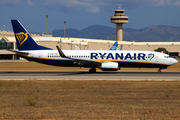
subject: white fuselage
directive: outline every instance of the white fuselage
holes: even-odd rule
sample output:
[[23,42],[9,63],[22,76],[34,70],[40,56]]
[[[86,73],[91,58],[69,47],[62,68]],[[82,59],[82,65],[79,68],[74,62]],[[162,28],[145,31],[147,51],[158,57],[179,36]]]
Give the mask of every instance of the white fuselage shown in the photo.
[[64,54],[72,59],[62,58],[61,56],[60,56],[57,50],[30,50],[28,51],[21,51],[23,52],[30,53],[26,56],[22,56],[29,60],[33,60],[34,61],[38,60],[38,62],[41,62],[47,64],[48,64],[49,61],[49,64],[53,65],[54,64],[50,62],[54,62],[56,65],[63,66],[75,66],[74,63],[75,62],[73,59],[78,59],[89,60],[105,62],[114,62],[118,63],[118,67],[146,67],[165,68],[169,66],[177,63],[177,60],[174,59],[170,57],[166,54],[157,52],[147,51],[126,51],[122,50],[117,51],[101,50],[63,50]]

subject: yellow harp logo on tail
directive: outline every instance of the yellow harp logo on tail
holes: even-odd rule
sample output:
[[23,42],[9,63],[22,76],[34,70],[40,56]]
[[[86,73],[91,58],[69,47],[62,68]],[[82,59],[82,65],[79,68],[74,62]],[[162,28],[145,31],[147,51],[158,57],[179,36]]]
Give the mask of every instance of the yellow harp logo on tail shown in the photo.
[[26,32],[27,33],[21,32],[19,33],[15,33],[16,37],[19,42],[20,46],[28,39],[28,33]]

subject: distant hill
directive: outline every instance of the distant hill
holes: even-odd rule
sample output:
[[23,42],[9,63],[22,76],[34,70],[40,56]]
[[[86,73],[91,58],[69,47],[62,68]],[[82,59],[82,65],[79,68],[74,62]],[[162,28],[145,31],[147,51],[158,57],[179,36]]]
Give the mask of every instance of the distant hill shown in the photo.
[[[91,26],[90,26],[81,30],[71,29],[66,29],[66,37],[84,38],[97,39],[105,39],[106,41],[108,34],[108,32],[110,37],[108,38],[113,40],[116,38],[113,38],[113,34],[117,33],[116,32],[116,29],[114,28],[104,26],[98,25],[93,25]],[[64,35],[64,29],[56,29],[58,30],[54,30],[52,33],[53,37],[63,37]]]
[[[159,41],[166,42],[175,42],[179,41],[180,43],[180,27],[166,26],[152,26],[142,29],[123,28],[123,37],[124,41],[128,41],[145,42],[161,42]],[[106,27],[108,26],[97,25],[94,25],[90,26],[81,30],[71,29],[66,29],[66,37],[84,38],[97,39],[104,39],[104,40],[108,39],[108,32],[109,34],[109,39],[111,40],[115,40],[116,38],[115,39],[116,28]],[[64,29],[60,29],[60,30],[57,29],[52,32],[53,37],[63,37],[64,35]]]

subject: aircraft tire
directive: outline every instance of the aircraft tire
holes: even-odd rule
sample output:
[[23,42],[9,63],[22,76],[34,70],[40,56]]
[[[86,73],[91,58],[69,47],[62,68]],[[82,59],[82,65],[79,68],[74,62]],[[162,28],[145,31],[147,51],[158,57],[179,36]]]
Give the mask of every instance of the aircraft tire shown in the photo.
[[96,69],[91,69],[90,68],[89,73],[95,73],[96,71]]
[[161,69],[160,70],[159,68],[158,73],[161,73]]

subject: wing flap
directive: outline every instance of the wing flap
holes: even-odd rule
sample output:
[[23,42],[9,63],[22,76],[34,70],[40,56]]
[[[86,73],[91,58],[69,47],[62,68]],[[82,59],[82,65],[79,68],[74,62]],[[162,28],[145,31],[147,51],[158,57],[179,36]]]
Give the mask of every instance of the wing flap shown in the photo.
[[76,62],[84,65],[88,65],[92,64],[90,65],[100,66],[102,62],[98,61],[91,60],[87,59],[75,59],[73,58]]

